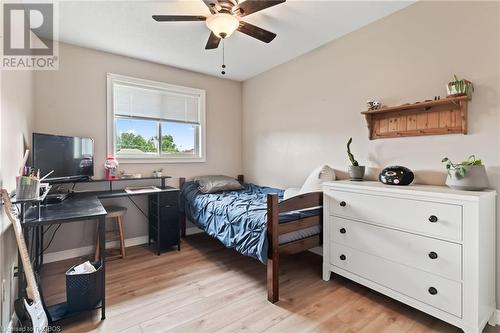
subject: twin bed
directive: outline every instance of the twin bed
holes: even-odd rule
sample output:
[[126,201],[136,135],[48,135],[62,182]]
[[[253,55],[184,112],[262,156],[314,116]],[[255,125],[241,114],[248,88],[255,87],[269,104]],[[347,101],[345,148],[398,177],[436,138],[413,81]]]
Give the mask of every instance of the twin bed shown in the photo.
[[321,192],[312,192],[299,195],[283,200],[283,190],[244,183],[244,179],[241,174],[237,180],[243,185],[241,190],[226,191],[210,194],[201,193],[196,182],[186,182],[185,178],[180,178],[180,207],[182,222],[181,233],[185,238],[186,228],[186,218],[211,236],[222,242],[226,247],[234,249],[244,255],[252,257],[267,265],[267,286],[268,300],[274,303],[279,300],[279,256],[284,253],[292,254],[307,250],[321,244],[322,206],[323,197]]

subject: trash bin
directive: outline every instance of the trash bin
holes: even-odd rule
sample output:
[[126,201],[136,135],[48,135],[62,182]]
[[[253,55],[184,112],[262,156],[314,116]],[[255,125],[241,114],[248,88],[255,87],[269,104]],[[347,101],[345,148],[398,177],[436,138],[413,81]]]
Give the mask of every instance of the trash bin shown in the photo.
[[71,274],[71,273],[77,265],[72,266],[66,273],[66,290],[68,310],[70,312],[76,312],[94,309],[102,299],[102,275],[103,271],[100,262],[93,262],[92,265],[96,268],[96,272],[77,274]]

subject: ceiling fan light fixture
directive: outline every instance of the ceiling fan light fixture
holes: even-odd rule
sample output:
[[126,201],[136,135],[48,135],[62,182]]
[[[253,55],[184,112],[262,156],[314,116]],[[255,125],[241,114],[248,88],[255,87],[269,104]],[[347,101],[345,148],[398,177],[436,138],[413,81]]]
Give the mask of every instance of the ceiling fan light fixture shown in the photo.
[[239,26],[239,19],[231,14],[225,13],[217,13],[207,18],[206,21],[207,26],[217,37],[222,38],[226,38],[230,36]]

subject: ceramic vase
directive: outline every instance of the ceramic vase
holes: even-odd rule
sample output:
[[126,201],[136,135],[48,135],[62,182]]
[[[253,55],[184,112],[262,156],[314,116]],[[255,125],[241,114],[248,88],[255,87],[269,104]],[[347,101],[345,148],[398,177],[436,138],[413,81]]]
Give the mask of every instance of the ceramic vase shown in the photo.
[[350,180],[355,181],[362,181],[364,177],[365,171],[365,166],[356,166],[350,165],[349,168],[348,173],[349,171]]

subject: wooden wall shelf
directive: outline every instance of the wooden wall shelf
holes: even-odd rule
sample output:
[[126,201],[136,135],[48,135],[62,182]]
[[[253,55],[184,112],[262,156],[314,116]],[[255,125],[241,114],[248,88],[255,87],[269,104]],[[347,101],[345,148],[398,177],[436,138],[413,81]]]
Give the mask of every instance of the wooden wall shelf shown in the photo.
[[386,107],[376,110],[370,110],[362,112],[366,119],[369,131],[369,140],[385,138],[431,135],[454,134],[467,134],[467,106],[470,98],[466,96],[457,96],[431,101],[419,102],[390,107]]

